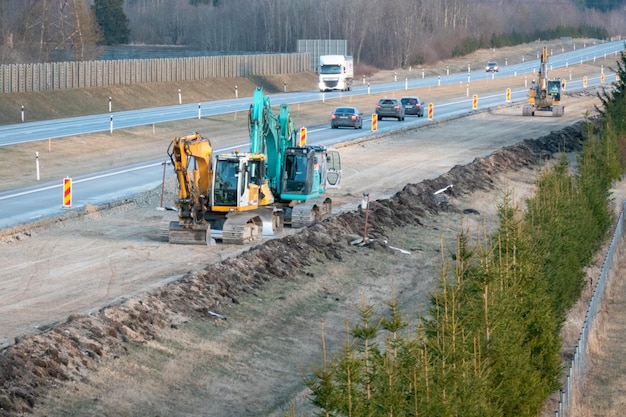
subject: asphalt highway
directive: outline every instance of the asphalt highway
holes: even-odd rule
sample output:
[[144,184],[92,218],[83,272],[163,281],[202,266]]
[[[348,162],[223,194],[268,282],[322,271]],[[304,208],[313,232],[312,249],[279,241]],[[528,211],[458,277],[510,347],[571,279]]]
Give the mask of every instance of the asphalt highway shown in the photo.
[[[164,174],[164,168],[171,174],[171,167],[166,167],[162,159],[73,178],[71,207],[63,207],[63,183],[58,181],[0,193],[0,228],[3,229],[62,214],[68,210],[81,210],[86,204],[96,205],[127,198],[160,185]],[[154,108],[28,123],[0,126],[0,146],[7,146],[28,141],[33,141],[79,135],[185,119],[205,117],[227,113],[248,111],[250,98],[233,99]],[[495,76],[533,74],[539,69],[539,59],[514,65],[501,66],[499,74],[486,73],[483,67],[467,73],[448,74],[444,77],[428,77],[369,85],[355,85],[352,91],[340,93],[346,96],[359,95],[446,84],[457,84],[473,80],[487,79]],[[307,127],[308,142],[329,146],[363,136],[383,134],[412,125],[431,122],[426,115],[422,118],[408,118],[401,124],[391,120],[379,121],[376,133],[370,130],[371,121],[369,117],[364,118],[364,128],[358,131],[349,129],[332,130],[328,124]],[[433,103],[435,120],[467,115],[471,112],[507,104],[504,93],[481,97],[477,109],[473,108],[473,97],[464,96],[439,103]],[[612,55],[616,56],[624,47],[623,40],[595,45],[550,56],[550,69],[563,67]],[[269,97],[273,103],[295,104],[323,100],[326,94],[318,91],[273,94]],[[510,103],[525,101],[528,93],[525,88],[511,92]],[[583,88],[582,80],[567,81],[567,92]],[[594,77],[587,77],[587,87],[601,84],[601,73]],[[238,148],[243,151],[247,149],[247,142],[216,150],[222,152]]]

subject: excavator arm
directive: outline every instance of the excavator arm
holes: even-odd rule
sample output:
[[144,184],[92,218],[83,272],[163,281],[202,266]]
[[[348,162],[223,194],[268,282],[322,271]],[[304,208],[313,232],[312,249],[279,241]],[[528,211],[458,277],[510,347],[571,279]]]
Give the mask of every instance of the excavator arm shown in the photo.
[[537,83],[534,79],[528,94],[528,102],[522,106],[522,116],[534,116],[536,111],[540,111],[551,112],[554,117],[561,117],[564,113],[564,107],[561,103],[561,80],[557,78],[548,78],[548,49],[544,46],[542,51]]
[[169,233],[169,242],[174,243],[196,243],[207,240],[207,235],[209,226],[205,219],[205,213],[210,210],[211,203],[210,201],[213,172],[211,162],[213,150],[209,140],[196,134],[175,138],[170,144],[168,151],[178,182],[178,196],[175,204],[178,209],[178,221],[170,222]]

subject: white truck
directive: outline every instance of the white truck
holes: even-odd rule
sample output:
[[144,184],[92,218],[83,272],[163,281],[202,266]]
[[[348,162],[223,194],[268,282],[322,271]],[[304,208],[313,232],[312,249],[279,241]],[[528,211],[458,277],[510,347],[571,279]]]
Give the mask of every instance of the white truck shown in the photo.
[[319,77],[319,88],[321,92],[334,90],[349,91],[351,90],[353,81],[353,60],[352,56],[336,55],[322,55],[319,59],[320,64]]

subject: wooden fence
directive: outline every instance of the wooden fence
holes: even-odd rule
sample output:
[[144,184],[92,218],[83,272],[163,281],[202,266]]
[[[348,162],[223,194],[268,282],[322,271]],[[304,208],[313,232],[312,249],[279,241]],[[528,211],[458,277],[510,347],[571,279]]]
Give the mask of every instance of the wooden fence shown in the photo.
[[0,93],[8,93],[85,88],[142,83],[190,81],[211,78],[228,78],[304,72],[311,71],[310,53],[283,54],[233,55],[175,58],[137,59],[102,61],[87,61],[0,65]]

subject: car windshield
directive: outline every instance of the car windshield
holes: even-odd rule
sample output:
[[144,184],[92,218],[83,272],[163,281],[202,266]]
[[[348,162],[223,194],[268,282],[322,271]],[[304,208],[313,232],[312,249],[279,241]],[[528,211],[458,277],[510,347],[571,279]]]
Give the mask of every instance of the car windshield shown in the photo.
[[395,101],[394,100],[381,100],[380,104],[387,104],[385,105],[393,104],[391,105],[395,104]]
[[417,99],[413,98],[409,99],[410,98],[404,98],[406,99],[402,99],[402,103],[406,105],[407,104],[415,104],[417,103]]

